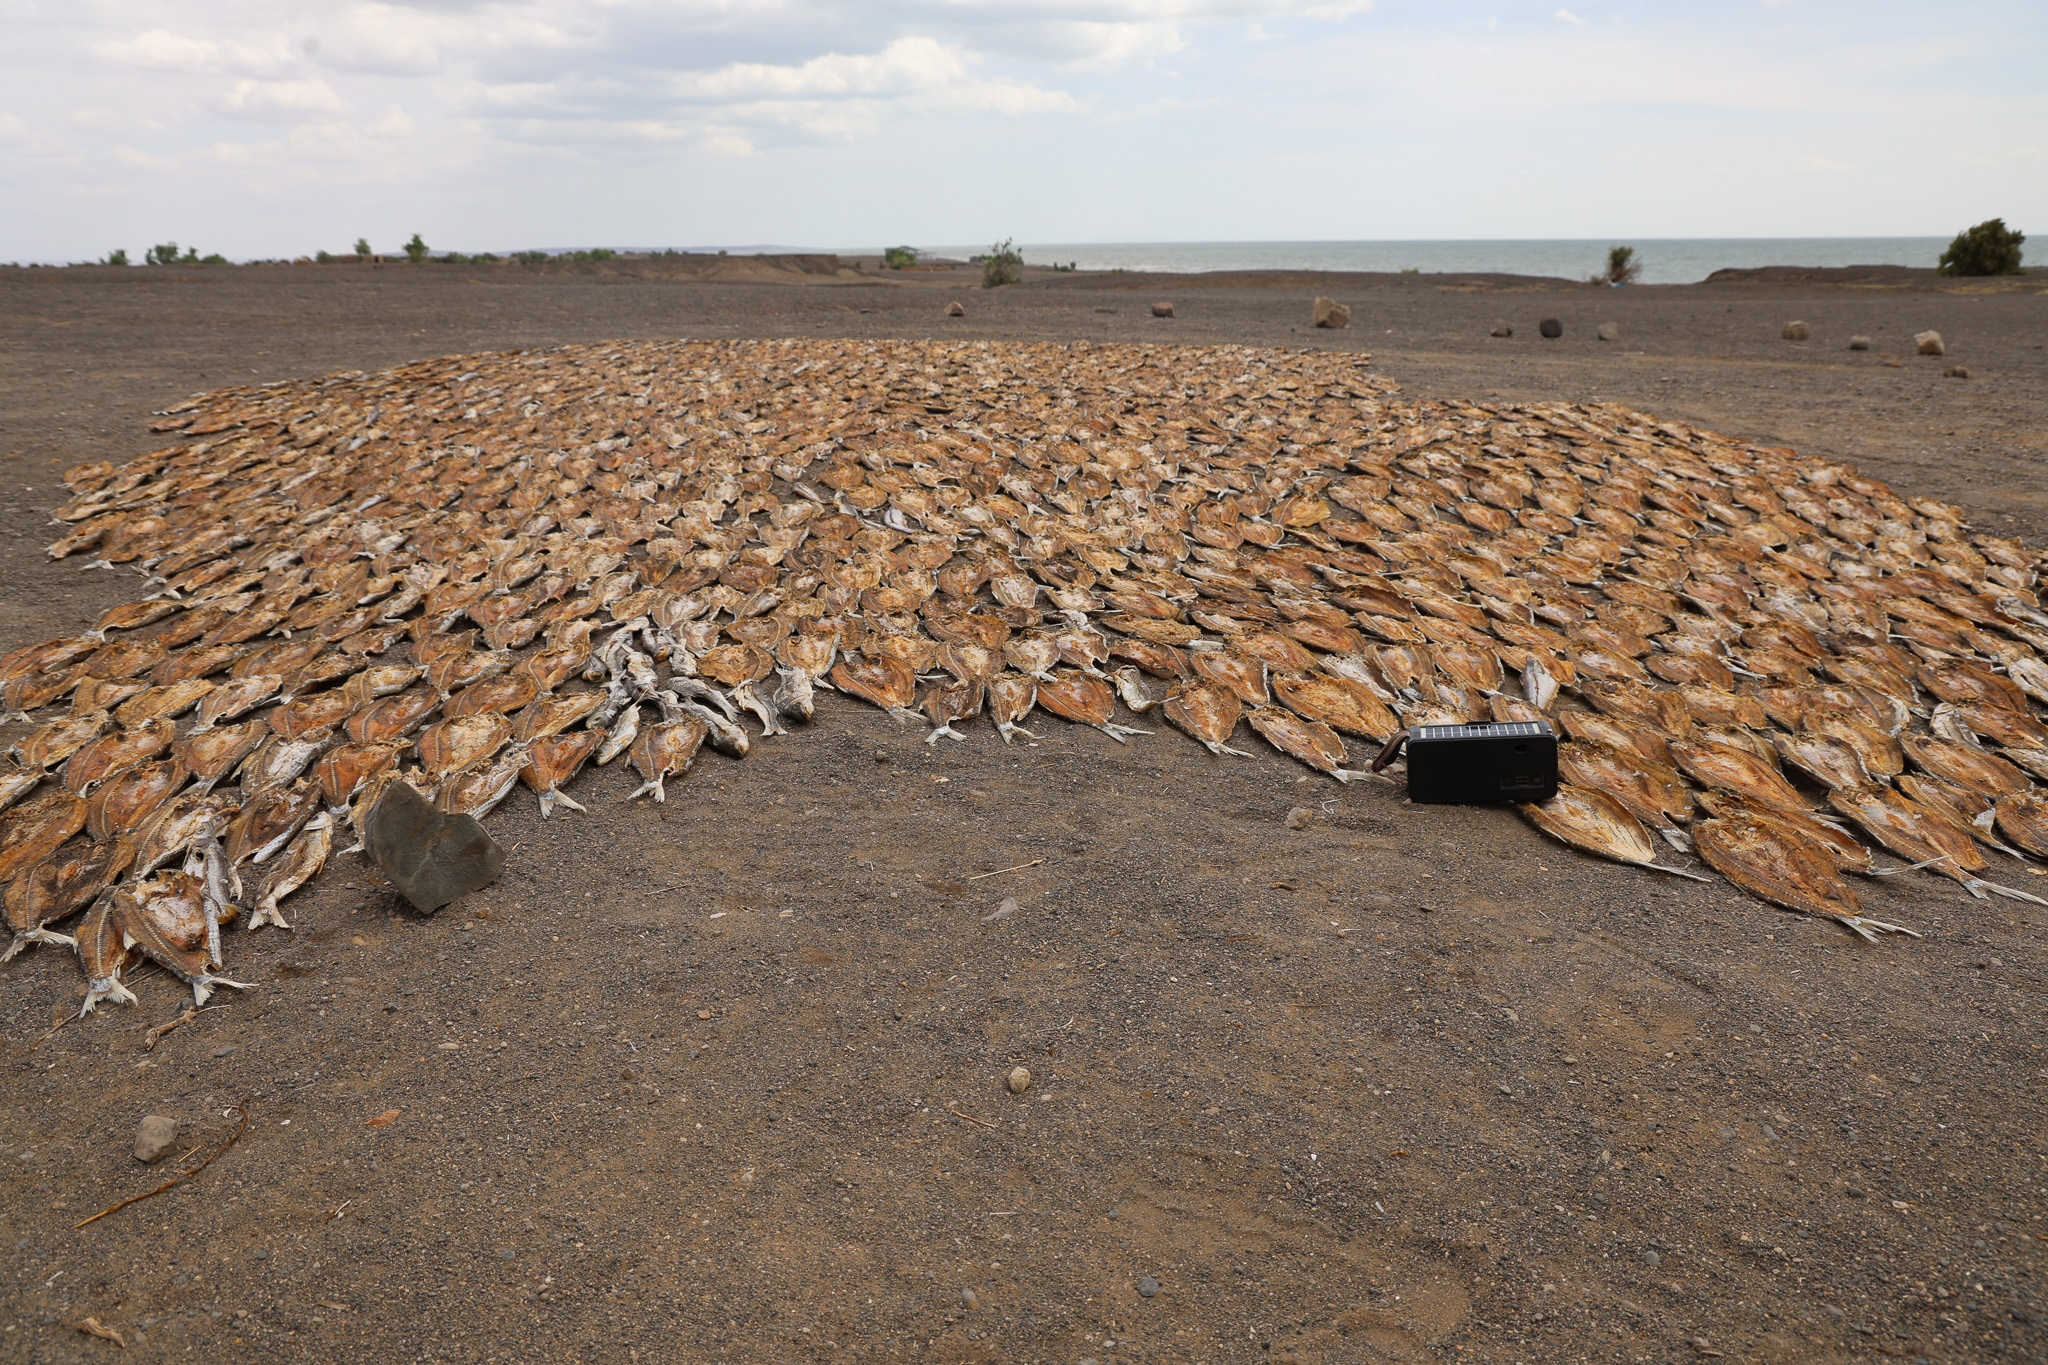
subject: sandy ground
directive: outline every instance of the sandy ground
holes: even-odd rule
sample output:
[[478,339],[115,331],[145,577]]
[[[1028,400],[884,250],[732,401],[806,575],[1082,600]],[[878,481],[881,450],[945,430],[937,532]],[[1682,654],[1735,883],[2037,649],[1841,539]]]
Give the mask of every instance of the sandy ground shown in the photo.
[[[609,770],[576,789],[605,820],[540,820],[522,794],[491,825],[512,856],[498,884],[424,922],[401,912],[370,864],[346,857],[289,904],[296,930],[233,944],[230,963],[257,986],[144,1050],[141,1030],[175,1015],[181,991],[145,973],[139,1006],[49,1031],[76,1008],[76,965],[47,948],[0,969],[9,1080],[0,1104],[0,1360],[82,1361],[117,1349],[74,1328],[88,1314],[125,1334],[133,1359],[1252,1361],[2032,1360],[2048,1352],[2043,913],[1914,876],[1871,889],[1870,912],[1927,935],[1877,946],[1764,907],[1724,884],[1675,883],[1564,852],[1504,810],[1409,807],[1391,788],[1341,789],[1281,759],[1221,760],[1167,735],[1125,746],[1048,719],[1037,746],[926,744],[876,711],[826,697],[818,734],[699,768],[664,809],[621,806],[629,778]],[[789,284],[437,267],[0,271],[0,648],[80,628],[133,581],[44,559],[57,468],[151,449],[146,413],[196,389],[476,350],[619,337],[828,335],[1235,342],[1364,350],[1411,395],[1601,399],[1842,459],[2039,545],[2048,531],[2048,303],[2028,281],[1994,290],[1772,282],[1606,291],[1546,282],[1425,277],[1204,281],[1048,274],[988,295],[966,274]],[[181,1188],[75,1231],[75,1221],[161,1180],[127,1153],[143,1114],[178,1117],[184,1150],[223,1140],[249,1104],[241,1142]],[[1316,292],[1355,308],[1348,332],[1306,326]],[[1912,356],[1911,334],[1936,327],[1946,358]]]

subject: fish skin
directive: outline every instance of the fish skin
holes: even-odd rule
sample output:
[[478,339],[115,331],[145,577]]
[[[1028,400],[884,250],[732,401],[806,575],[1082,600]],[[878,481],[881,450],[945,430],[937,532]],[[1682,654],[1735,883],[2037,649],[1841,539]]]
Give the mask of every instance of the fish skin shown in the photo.
[[1226,744],[1243,713],[1243,703],[1235,692],[1221,684],[1206,679],[1181,684],[1162,705],[1162,712],[1170,722],[1201,743],[1214,754],[1253,757],[1249,752],[1231,748]]
[[528,761],[520,771],[520,778],[538,797],[542,818],[549,819],[557,805],[587,814],[587,809],[560,790],[597,751],[604,738],[603,734],[585,729],[537,737],[525,743]]
[[1557,795],[1541,803],[1521,803],[1517,809],[1540,830],[1563,843],[1604,858],[1702,880],[1698,875],[1654,864],[1656,846],[1640,822],[1617,801],[1604,792],[1560,782]]
[[1116,669],[1112,675],[1119,697],[1127,708],[1135,714],[1144,714],[1165,700],[1172,690],[1171,685],[1162,686],[1150,680],[1145,672],[1136,666],[1127,664]]
[[628,801],[650,794],[657,804],[666,802],[664,782],[668,777],[685,773],[693,763],[702,745],[712,733],[707,722],[700,717],[687,717],[677,721],[663,722],[643,731],[633,745],[632,762],[645,781],[627,797]]
[[515,745],[500,756],[479,761],[459,771],[445,776],[437,783],[434,804],[444,814],[468,814],[480,820],[509,794],[527,764],[529,756],[525,748]]
[[332,850],[336,817],[330,810],[322,809],[315,814],[266,873],[256,892],[256,902],[246,926],[250,931],[268,923],[285,930],[291,928],[278,909],[279,900],[301,887],[321,870]]
[[358,709],[345,722],[344,728],[351,739],[360,743],[381,743],[400,738],[420,727],[441,705],[441,698],[429,689],[396,694]]
[[1002,650],[1005,661],[1011,668],[1040,682],[1051,681],[1052,670],[1060,660],[1060,651],[1052,634],[1033,632],[1014,637],[1005,643]]
[[1352,778],[1369,774],[1342,767],[1348,756],[1342,741],[1335,730],[1325,723],[1304,718],[1291,710],[1276,705],[1251,709],[1245,717],[1253,728],[1278,750],[1347,785]]
[[1797,835],[1824,848],[1842,871],[1863,876],[1889,875],[1886,871],[1877,869],[1870,849],[1841,827],[1809,814],[1762,805],[1724,789],[1706,788],[1695,795],[1696,802],[1710,817],[1719,818],[1737,816],[1786,825]]
[[1378,742],[1387,739],[1401,724],[1396,716],[1369,687],[1351,678],[1320,674],[1300,675],[1273,672],[1268,679],[1276,701],[1311,722],[1316,722]]
[[988,705],[999,734],[1006,744],[1012,742],[1012,735],[1021,734],[1034,741],[1038,736],[1022,728],[1020,722],[1029,716],[1037,703],[1038,679],[1030,673],[1006,671],[991,679],[988,688]]
[[758,680],[749,680],[736,685],[730,692],[731,700],[741,708],[752,713],[761,722],[763,737],[789,734],[788,730],[781,724],[782,716],[767,695],[760,690]]
[[117,893],[110,891],[101,896],[89,910],[74,939],[74,948],[87,977],[87,990],[77,1017],[83,1018],[103,1002],[134,1005],[138,999],[120,978],[135,957],[122,931],[121,920],[116,911]]
[[185,785],[189,775],[175,759],[146,764],[130,769],[100,785],[88,800],[87,830],[97,839],[110,839],[139,830],[160,807]]
[[193,988],[194,1008],[203,1007],[214,989],[223,986],[249,990],[249,984],[214,975],[208,969],[216,960],[205,945],[186,948],[174,939],[169,917],[179,911],[189,891],[162,886],[162,877],[154,883],[145,883],[116,902],[116,913],[124,946],[137,949]]
[[1900,737],[1908,760],[1923,771],[1994,800],[2026,789],[2031,785],[2025,773],[1999,756],[1962,744],[1909,734]]
[[131,726],[152,718],[175,718],[198,703],[217,686],[209,680],[201,678],[163,685],[155,685],[121,703],[113,712],[114,720],[120,725]]
[[1558,746],[1559,779],[1581,788],[1602,791],[1616,800],[1623,808],[1679,851],[1690,851],[1690,841],[1679,825],[1691,818],[1694,800],[1676,771],[1644,760],[1641,756],[1589,740],[1573,740]]
[[66,715],[49,722],[10,748],[8,756],[25,767],[40,770],[49,770],[63,763],[79,750],[107,733],[111,722],[109,712],[101,711]]
[[780,666],[777,670],[778,684],[768,699],[784,719],[807,723],[815,717],[814,676],[804,669]]
[[[320,786],[305,778],[288,787],[267,794],[248,803],[230,825],[224,848],[228,892],[237,902],[243,893],[240,872],[242,863],[262,864],[287,843],[320,808]],[[203,843],[203,839],[195,839],[195,845]]]
[[1121,743],[1126,743],[1128,736],[1153,732],[1115,724],[1110,718],[1114,715],[1115,694],[1106,678],[1074,668],[1054,673],[1053,681],[1036,683],[1036,702],[1039,707],[1066,720],[1096,728]]
[[423,771],[430,780],[437,780],[454,772],[474,767],[488,759],[511,740],[513,727],[505,718],[493,712],[484,712],[438,722],[421,732],[417,745]]
[[1667,747],[1678,769],[1703,786],[1720,787],[1744,795],[1764,805],[1796,811],[1810,810],[1810,805],[1774,767],[1751,749],[1695,740],[1673,739]]
[[1874,779],[1863,764],[1855,748],[1844,740],[1827,735],[1804,733],[1793,735],[1779,733],[1772,736],[1772,742],[1782,758],[1828,788],[1866,786]]
[[1733,814],[1701,822],[1693,831],[1700,857],[1730,882],[1768,902],[1793,911],[1834,920],[1872,942],[1881,931],[1919,936],[1908,928],[1864,917],[1854,889],[1840,876],[1836,860],[1824,846],[1805,838],[1786,823]]
[[605,733],[604,741],[595,756],[595,762],[600,766],[606,765],[633,744],[638,735],[640,715],[638,703],[629,703]]
[[59,943],[76,948],[76,939],[46,928],[86,908],[122,874],[134,856],[132,843],[103,839],[89,842],[84,849],[67,852],[64,847],[20,875],[6,887],[4,903],[7,924],[14,936],[0,960],[5,963],[34,942]]
[[87,802],[61,787],[52,787],[0,814],[0,886],[56,852],[67,840],[85,828],[88,812]]
[[1266,706],[1271,700],[1268,667],[1262,659],[1238,654],[1228,650],[1206,650],[1193,653],[1189,656],[1192,671],[1196,676],[1226,688],[1246,707]]
[[2007,796],[1999,801],[1995,807],[1997,828],[2003,831],[2013,844],[2037,857],[2048,858],[2048,796],[2036,788]]
[[897,720],[919,719],[917,713],[909,709],[916,696],[916,678],[910,665],[902,660],[886,656],[845,656],[832,669],[831,679],[835,687],[844,694],[861,698],[881,708]]
[[605,694],[597,691],[580,691],[569,693],[539,696],[512,716],[513,730],[512,737],[515,742],[525,743],[561,733],[589,717],[602,701]]

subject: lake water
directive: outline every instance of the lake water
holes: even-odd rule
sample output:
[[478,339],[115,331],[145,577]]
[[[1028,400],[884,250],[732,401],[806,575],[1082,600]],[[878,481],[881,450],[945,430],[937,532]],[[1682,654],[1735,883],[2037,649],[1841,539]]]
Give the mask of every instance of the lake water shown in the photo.
[[[1585,279],[1604,268],[1607,251],[1617,240],[1510,240],[1146,243],[1024,243],[1019,246],[1028,265],[1075,264],[1084,269],[1183,272],[1238,270],[1310,270],[1388,272],[1414,269],[1429,273],[1480,272]],[[1701,281],[1717,269],[1789,266],[1897,265],[1932,269],[1949,239],[1934,237],[1882,238],[1627,239],[1643,268],[1641,283],[1680,284]],[[985,245],[932,247],[927,254],[957,259],[988,251]]]

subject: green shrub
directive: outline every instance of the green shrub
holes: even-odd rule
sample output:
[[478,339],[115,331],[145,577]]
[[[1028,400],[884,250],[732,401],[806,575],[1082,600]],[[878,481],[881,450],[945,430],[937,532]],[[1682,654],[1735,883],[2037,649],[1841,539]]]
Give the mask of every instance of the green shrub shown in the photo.
[[367,238],[359,237],[354,244],[352,253],[361,258],[368,259],[373,253]]
[[469,258],[472,264],[496,264],[501,258],[495,254],[486,252],[473,255]]
[[530,266],[539,265],[547,262],[550,258],[547,252],[536,250],[514,253],[513,259],[521,264]]
[[1022,255],[1015,247],[1012,239],[1005,239],[991,247],[989,252],[982,258],[982,288],[991,289],[1016,283],[1021,279]]
[[903,269],[915,266],[917,262],[917,250],[909,246],[896,246],[885,249],[882,262],[887,269]]
[[[197,259],[196,263],[211,265],[224,265],[229,263],[226,257],[219,253],[211,253]],[[188,258],[192,255],[189,251]]]
[[117,248],[108,254],[100,263],[111,266],[126,266],[130,264],[125,248]]
[[449,252],[440,258],[441,263],[462,265],[471,263],[471,258],[457,252]]
[[1605,271],[1591,277],[1589,282],[1594,284],[1626,286],[1635,282],[1640,275],[1642,267],[1631,246],[1613,246],[1609,251]]
[[1993,218],[1959,233],[1940,257],[1936,272],[1940,276],[1990,276],[2021,273],[2023,233],[2006,228],[2001,218]]
[[615,250],[604,248],[595,248],[586,250],[578,250],[572,254],[572,259],[578,262],[596,262],[609,261],[615,259],[617,255]]
[[180,263],[180,247],[173,241],[149,247],[145,254],[145,263],[151,265],[164,265]]
[[1418,275],[1421,273],[1419,267],[1410,266],[1400,268],[1399,273],[1403,275]]
[[419,233],[415,232],[403,248],[404,253],[412,264],[417,264],[427,259],[429,252],[429,248]]
[[314,255],[314,261],[318,264],[326,264],[333,263],[336,259],[333,254],[323,250],[318,250]]

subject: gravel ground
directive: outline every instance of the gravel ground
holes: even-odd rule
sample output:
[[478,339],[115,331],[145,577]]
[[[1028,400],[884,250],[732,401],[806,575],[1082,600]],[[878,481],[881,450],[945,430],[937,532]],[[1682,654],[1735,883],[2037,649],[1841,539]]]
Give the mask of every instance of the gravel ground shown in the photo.
[[[90,1314],[146,1359],[1213,1361],[2039,1360],[2048,1350],[2043,913],[1915,875],[1871,888],[1869,912],[1927,936],[1872,945],[1715,885],[1678,884],[1565,852],[1504,810],[1410,807],[1389,787],[1338,788],[1281,759],[1220,760],[1175,737],[1130,745],[1048,719],[1037,746],[927,745],[874,710],[825,696],[816,735],[699,767],[664,808],[623,807],[629,776],[610,769],[576,788],[606,821],[540,820],[522,794],[492,824],[511,856],[500,882],[425,922],[403,912],[368,862],[342,857],[289,905],[296,930],[232,943],[230,966],[257,985],[144,1049],[142,1029],[175,1016],[182,992],[145,972],[138,1006],[75,1022],[77,966],[48,948],[0,968],[10,1082],[0,1100],[0,1360],[81,1361],[116,1349],[75,1329]],[[881,283],[755,284],[439,267],[0,271],[0,649],[67,631],[129,594],[129,578],[45,560],[57,468],[151,449],[145,415],[196,389],[483,349],[636,336],[919,336],[1309,345],[1364,350],[1411,395],[1604,400],[1841,459],[2040,544],[2048,530],[2048,307],[2039,284],[1944,292],[1917,278],[1598,290],[1554,282],[1430,277],[1207,280],[1048,275],[987,295],[964,272]],[[144,1114],[180,1120],[179,1153],[228,1138],[246,1101],[248,1129],[216,1164],[176,1189],[76,1231],[71,1224],[164,1178],[128,1154]],[[1307,328],[1314,293],[1354,307],[1348,332]],[[1913,356],[1912,333],[1939,328],[1948,356]]]

